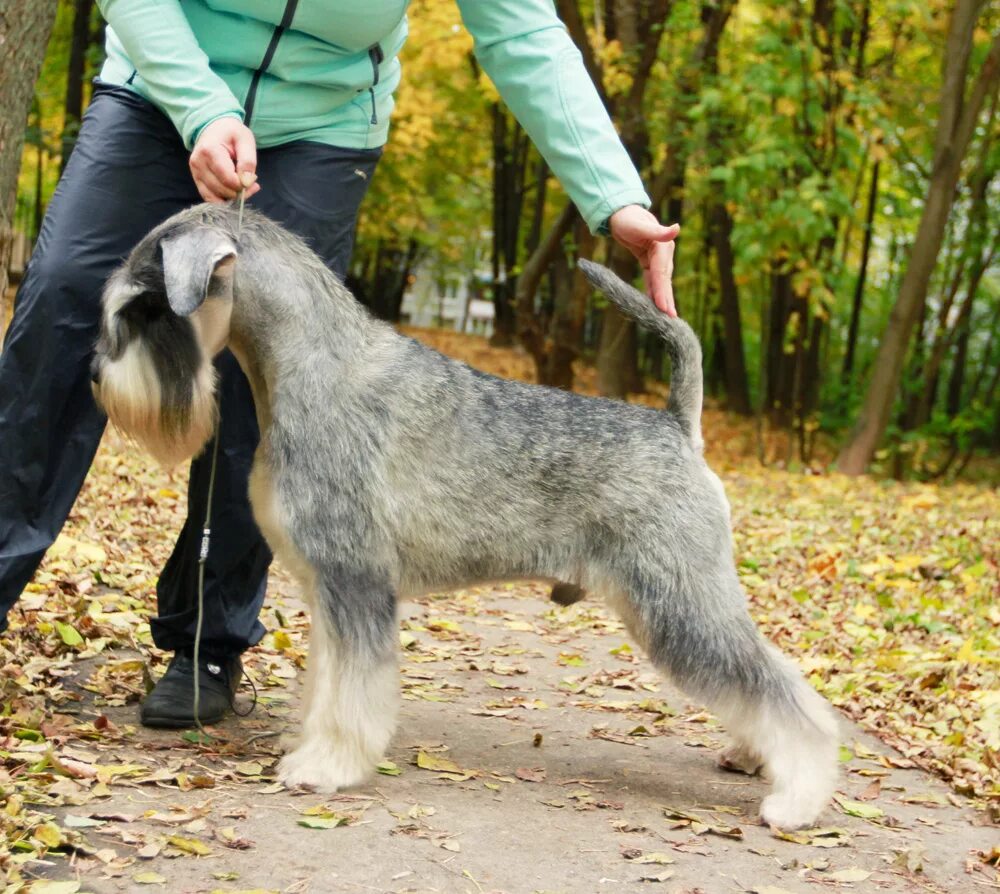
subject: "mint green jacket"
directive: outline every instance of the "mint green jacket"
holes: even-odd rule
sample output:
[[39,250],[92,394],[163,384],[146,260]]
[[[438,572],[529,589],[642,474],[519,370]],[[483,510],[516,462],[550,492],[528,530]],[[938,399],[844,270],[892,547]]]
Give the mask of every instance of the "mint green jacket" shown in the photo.
[[[167,113],[189,149],[207,124],[223,116],[239,117],[251,128],[261,148],[304,139],[350,148],[378,147],[386,143],[394,91],[400,80],[399,52],[407,36],[406,0],[97,0],[107,23],[107,59],[100,76],[105,82],[128,86]],[[623,147],[575,47],[555,13],[552,0],[457,0],[464,23],[473,36],[475,56],[559,179],[593,231],[598,231],[615,210],[629,204],[650,205],[638,175]]]

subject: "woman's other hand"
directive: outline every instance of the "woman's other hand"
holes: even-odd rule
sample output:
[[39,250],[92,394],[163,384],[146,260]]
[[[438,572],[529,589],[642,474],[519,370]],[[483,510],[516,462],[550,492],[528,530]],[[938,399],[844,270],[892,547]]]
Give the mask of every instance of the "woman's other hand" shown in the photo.
[[674,240],[680,232],[680,225],[663,226],[651,212],[638,205],[629,205],[618,210],[610,217],[609,227],[612,237],[630,251],[641,262],[647,290],[658,308],[672,317],[677,317],[671,279],[673,270]]

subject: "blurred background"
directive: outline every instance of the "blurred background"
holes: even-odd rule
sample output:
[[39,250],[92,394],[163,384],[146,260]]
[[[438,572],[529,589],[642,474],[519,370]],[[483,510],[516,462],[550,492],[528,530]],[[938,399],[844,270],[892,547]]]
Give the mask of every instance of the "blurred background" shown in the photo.
[[[679,308],[703,341],[709,402],[767,464],[926,479],[995,476],[1000,445],[1000,185],[996,178],[1000,155],[1000,8],[983,0],[557,0],[558,8],[665,222],[681,222],[674,281]],[[390,321],[481,335],[497,348],[517,348],[530,362],[524,374],[540,382],[614,395],[660,394],[670,368],[660,344],[629,325],[589,290],[574,267],[577,256],[602,258],[630,280],[639,274],[634,261],[589,235],[561,188],[477,66],[455,2],[414,0],[391,138],[362,211],[349,285],[374,313]],[[16,178],[16,198],[0,219],[0,260],[9,274],[3,322],[64,161],[71,150],[103,53],[103,25],[93,0],[59,0],[54,18],[36,8],[5,23],[22,48],[35,41],[34,72],[7,66],[0,120],[0,154],[9,156],[24,124],[9,117],[15,78],[30,78],[34,92],[20,156],[0,163],[0,197]]]

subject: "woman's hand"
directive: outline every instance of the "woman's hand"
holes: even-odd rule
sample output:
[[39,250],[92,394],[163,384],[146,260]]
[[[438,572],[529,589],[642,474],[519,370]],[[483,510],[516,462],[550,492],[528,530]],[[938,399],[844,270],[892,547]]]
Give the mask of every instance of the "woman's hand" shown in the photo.
[[677,316],[671,280],[673,270],[674,240],[680,231],[680,225],[663,226],[651,212],[638,205],[630,205],[617,210],[608,221],[612,237],[630,251],[641,263],[648,292],[659,309],[673,317]]
[[220,202],[235,198],[241,189],[246,188],[246,197],[253,196],[260,188],[255,175],[257,160],[255,139],[251,130],[235,117],[222,117],[212,122],[203,129],[190,156],[189,165],[196,186],[203,199],[208,202]]

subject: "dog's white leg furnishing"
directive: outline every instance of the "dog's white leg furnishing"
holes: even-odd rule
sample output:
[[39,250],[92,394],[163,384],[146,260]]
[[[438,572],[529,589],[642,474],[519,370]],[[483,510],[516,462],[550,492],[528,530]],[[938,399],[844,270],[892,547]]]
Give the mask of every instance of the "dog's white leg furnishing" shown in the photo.
[[364,781],[389,745],[398,709],[396,596],[457,588],[480,582],[532,578],[573,584],[556,588],[556,599],[572,603],[588,592],[606,595],[664,675],[719,714],[735,740],[727,763],[751,771],[762,765],[774,784],[760,810],[765,821],[787,829],[812,824],[820,816],[835,785],[837,736],[834,713],[787,660],[765,641],[751,619],[734,562],[729,507],[721,481],[705,464],[701,431],[702,363],[700,344],[688,324],[658,312],[650,300],[605,269],[581,259],[580,268],[623,312],[662,338],[671,356],[672,380],[666,411],[501,380],[450,360],[373,319],[305,243],[249,209],[241,229],[233,207],[200,206],[173,217],[146,237],[108,284],[95,366],[95,394],[117,424],[165,459],[198,451],[211,432],[216,413],[210,359],[225,344],[233,350],[252,387],[261,435],[250,486],[255,518],[272,548],[299,579],[312,605],[312,630],[302,720],[297,743],[278,768],[285,783],[335,790]]

